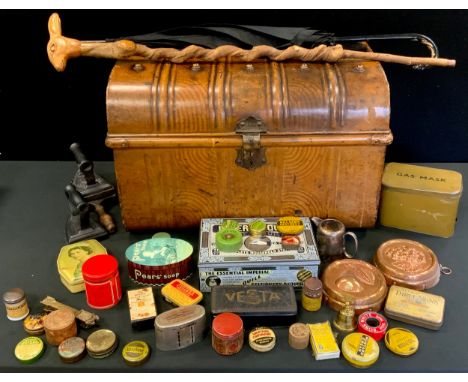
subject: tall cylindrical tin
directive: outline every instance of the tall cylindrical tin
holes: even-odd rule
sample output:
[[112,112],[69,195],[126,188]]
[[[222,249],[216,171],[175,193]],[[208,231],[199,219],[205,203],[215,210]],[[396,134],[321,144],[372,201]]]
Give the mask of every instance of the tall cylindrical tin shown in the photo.
[[54,311],[47,315],[44,319],[44,326],[46,337],[47,342],[51,345],[57,346],[65,340],[69,338],[77,336],[77,327],[74,313],[69,309],[59,309]]
[[19,288],[13,288],[3,294],[3,301],[5,305],[7,313],[7,319],[14,321],[18,321],[24,319],[29,313],[29,308],[27,303],[25,294],[23,290]]
[[243,321],[239,316],[233,313],[222,313],[215,317],[212,324],[212,346],[216,352],[222,355],[231,355],[240,351],[243,345],[244,333]]

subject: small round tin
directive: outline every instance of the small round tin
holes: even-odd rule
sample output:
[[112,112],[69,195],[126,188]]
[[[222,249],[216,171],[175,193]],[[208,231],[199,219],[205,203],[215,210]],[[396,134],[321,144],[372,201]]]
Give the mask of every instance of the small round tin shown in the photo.
[[437,257],[431,249],[424,245],[415,241],[403,239],[395,239],[387,241],[380,245],[373,259],[375,266],[381,270],[385,277],[387,285],[396,285],[418,290],[422,290],[430,288],[438,284],[440,277],[440,266]]
[[56,310],[48,314],[44,319],[44,326],[46,337],[47,342],[51,345],[57,346],[66,339],[77,335],[77,328],[75,316],[73,312],[69,309],[64,308]]
[[240,249],[242,245],[243,239],[242,235],[240,231],[236,229],[225,229],[216,233],[215,238],[216,245],[217,249],[223,252],[236,252]]
[[89,355],[93,358],[104,358],[111,355],[116,349],[118,344],[118,340],[116,335],[113,331],[106,329],[101,329],[92,333],[88,338],[86,342],[86,348]]
[[367,335],[362,333],[351,333],[344,338],[342,344],[342,352],[345,359],[353,366],[359,368],[367,368],[376,362],[379,357],[379,345],[374,339]]
[[223,221],[220,227],[220,230],[231,229],[238,229],[239,225],[239,224],[237,221],[229,219]]
[[272,243],[271,242],[270,238],[266,236],[251,236],[246,239],[244,243],[245,247],[254,252],[261,252],[265,251],[270,248]]
[[7,318],[12,321],[19,321],[25,318],[29,313],[29,308],[27,303],[25,294],[23,290],[19,288],[14,288],[9,290],[3,294],[3,301],[5,305],[7,314]]
[[413,354],[418,350],[419,346],[419,342],[417,337],[414,333],[409,330],[402,328],[392,328],[386,333],[385,338],[385,344],[387,348],[391,351],[396,354],[404,357],[409,356]]
[[299,236],[295,235],[283,235],[281,239],[282,248],[285,250],[296,250],[299,248],[300,244],[300,240]]
[[308,311],[317,311],[321,308],[322,292],[322,282],[317,278],[312,277],[305,280],[303,285],[301,301],[303,308]]
[[25,364],[30,364],[38,360],[43,354],[45,349],[45,345],[42,339],[38,337],[27,337],[22,340],[16,345],[14,353],[16,358],[21,362]]
[[265,222],[260,220],[252,221],[249,225],[249,232],[251,236],[263,236],[266,234],[267,230],[267,226]]
[[82,359],[85,355],[86,345],[84,339],[79,337],[71,337],[61,342],[58,348],[58,353],[62,361],[66,363],[73,363],[77,362]]
[[358,319],[358,332],[366,334],[373,338],[374,340],[379,341],[383,338],[386,332],[388,325],[386,318],[382,315],[376,312],[370,311],[361,314]]
[[146,362],[149,358],[151,353],[151,349],[147,343],[143,341],[132,341],[125,345],[122,351],[122,356],[126,364],[130,366],[137,366],[141,365]]
[[276,343],[276,336],[272,329],[265,327],[259,327],[251,330],[249,334],[249,344],[252,349],[258,352],[267,352],[273,349]]
[[23,322],[23,327],[25,331],[29,334],[33,336],[43,335],[45,331],[44,326],[44,318],[49,314],[45,312],[40,312],[42,313],[28,315]]
[[239,352],[242,348],[244,339],[244,330],[242,318],[236,314],[227,312],[219,314],[215,317],[212,323],[212,346],[216,352],[222,355],[232,355]]
[[282,217],[278,219],[277,224],[277,231],[284,235],[298,235],[303,232],[304,228],[304,224],[303,220],[299,217],[293,216],[289,216],[287,217]]
[[356,315],[369,310],[378,311],[382,310],[382,306],[388,291],[385,278],[381,271],[374,266],[362,260],[350,259],[342,259],[333,262],[325,268],[322,277],[324,299],[332,309],[338,311],[344,307],[346,302],[351,302],[355,309]]
[[295,349],[304,349],[308,347],[310,336],[310,330],[306,324],[302,323],[295,323],[289,327],[289,336],[288,341],[290,346]]

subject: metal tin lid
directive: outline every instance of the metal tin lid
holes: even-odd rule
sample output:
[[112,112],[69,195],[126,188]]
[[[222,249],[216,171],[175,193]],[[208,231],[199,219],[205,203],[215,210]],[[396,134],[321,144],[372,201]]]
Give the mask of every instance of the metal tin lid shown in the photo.
[[237,252],[241,248],[243,241],[243,237],[240,231],[236,229],[225,229],[216,233],[215,240],[216,246],[220,251],[227,252]]
[[18,302],[25,298],[25,294],[23,290],[20,288],[13,288],[3,294],[3,301],[8,304],[13,304]]
[[71,326],[75,321],[75,315],[72,310],[65,308],[53,311],[43,318],[44,328],[47,330],[53,331],[57,331],[65,329]]
[[244,243],[245,247],[251,251],[256,252],[263,252],[267,250],[271,247],[272,243],[271,239],[267,236],[263,236],[257,235],[259,236],[251,236],[246,239]]
[[277,224],[277,229],[281,234],[292,235],[297,235],[303,232],[304,228],[304,223],[300,217],[292,216],[282,217],[278,219]]
[[258,220],[251,222],[249,225],[249,231],[250,235],[255,236],[262,236],[266,234],[267,230],[267,226],[265,222],[260,220]]
[[161,290],[161,294],[170,302],[178,306],[184,306],[196,304],[202,300],[203,294],[198,290],[182,280],[176,279],[169,283],[164,286]]
[[223,221],[220,227],[220,230],[229,229],[238,229],[239,225],[239,224],[236,220],[226,219],[228,220],[223,220]]
[[58,348],[58,352],[61,359],[63,361],[66,363],[72,363],[76,362],[80,360],[84,357],[86,348],[85,339],[78,337],[70,337],[59,344]]
[[42,355],[45,349],[45,345],[42,339],[38,337],[27,337],[22,340],[16,345],[14,353],[16,358],[21,362],[25,364],[29,364],[34,362],[39,359]]
[[125,345],[122,351],[122,356],[126,364],[132,366],[137,366],[141,365],[146,362],[149,358],[151,353],[151,349],[147,343],[143,341],[132,341]]
[[440,276],[440,267],[437,257],[431,249],[420,243],[415,241],[403,239],[395,239],[387,241],[380,245],[373,260],[375,265],[381,270],[385,277],[388,285],[394,284],[418,290],[428,289],[434,286],[439,282]]
[[23,326],[26,332],[34,336],[43,334],[44,332],[44,318],[49,314],[45,312],[40,313],[28,315],[23,322]]
[[382,180],[383,187],[400,189],[406,191],[411,191],[429,193],[445,194],[453,196],[459,195],[462,191],[462,175],[457,172],[449,170],[432,168],[428,167],[397,163],[388,163],[385,167]]
[[116,259],[112,256],[108,255],[99,255],[92,257],[85,261],[82,267],[82,271],[83,277],[85,281],[95,282],[99,282],[107,280],[107,279],[118,271],[118,263]]
[[394,353],[401,356],[409,356],[413,354],[418,350],[419,346],[419,341],[417,337],[414,333],[407,329],[401,328],[392,328],[386,333],[385,338],[385,343],[388,349]]
[[192,255],[193,251],[193,246],[186,241],[180,239],[170,238],[154,238],[152,239],[143,240],[133,244],[126,249],[125,255],[128,260],[134,263],[146,266],[162,266],[177,263],[184,260]]
[[275,334],[272,329],[265,327],[259,327],[251,330],[249,334],[249,344],[252,349],[258,352],[267,352],[273,349],[276,343],[276,338]]
[[205,317],[205,308],[200,305],[190,305],[188,306],[184,306],[169,310],[158,315],[155,320],[155,327],[159,329],[164,329],[182,326],[196,321]]
[[374,339],[367,335],[362,333],[351,333],[344,338],[342,344],[342,352],[345,359],[352,365],[359,368],[365,368],[370,366],[378,360],[379,356],[379,345]]
[[101,329],[94,332],[87,338],[86,345],[87,350],[90,355],[94,357],[105,356],[109,355],[115,349],[117,342],[117,338],[116,334],[112,331],[107,329]]
[[305,293],[303,294],[316,296],[322,289],[322,283],[319,279],[314,277],[310,277],[304,281],[303,288],[303,292]]
[[310,336],[310,331],[307,325],[303,323],[295,323],[289,327],[289,332],[288,330],[289,336],[288,341],[290,346],[295,349],[304,349],[308,347]]
[[332,262],[325,270],[322,277],[323,291],[331,308],[337,311],[344,307],[346,302],[350,302],[354,307],[357,315],[368,310],[380,311],[387,293],[387,287],[385,278],[381,271],[374,266],[362,260],[350,259],[344,259]]
[[237,314],[226,312],[227,313],[222,313],[215,317],[212,323],[212,329],[216,336],[222,339],[229,340],[234,338],[238,336],[243,330],[243,322],[241,318]]
[[165,232],[158,232],[154,234],[153,233],[152,238],[171,238],[171,235],[169,233]]

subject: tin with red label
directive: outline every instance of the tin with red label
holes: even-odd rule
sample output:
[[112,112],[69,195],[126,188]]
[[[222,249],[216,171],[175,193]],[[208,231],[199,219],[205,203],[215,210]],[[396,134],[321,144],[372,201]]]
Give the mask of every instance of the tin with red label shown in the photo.
[[368,311],[361,314],[358,319],[358,331],[362,333],[366,334],[374,339],[374,340],[379,341],[384,337],[388,326],[388,323],[385,317],[378,313],[372,311]]
[[98,255],[86,260],[82,267],[82,273],[85,284],[87,302],[90,307],[97,309],[107,309],[113,307],[119,302],[122,296],[121,285],[118,269],[118,262],[113,256],[107,255]]
[[184,306],[196,304],[200,302],[203,298],[203,294],[198,290],[182,280],[178,279],[175,279],[161,288],[161,293],[165,298],[169,302],[177,306]]
[[244,339],[244,330],[242,318],[236,314],[227,312],[228,313],[222,313],[215,317],[212,324],[212,346],[216,352],[222,355],[232,355],[239,352],[242,348]]

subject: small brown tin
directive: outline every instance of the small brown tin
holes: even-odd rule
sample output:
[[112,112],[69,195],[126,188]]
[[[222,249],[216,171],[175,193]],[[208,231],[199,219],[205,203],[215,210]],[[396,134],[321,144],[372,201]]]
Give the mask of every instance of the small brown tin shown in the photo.
[[73,363],[77,362],[82,359],[83,359],[86,353],[86,345],[84,340],[80,337],[71,337],[61,342],[58,348],[58,352],[61,360],[66,363]]
[[44,312],[41,313],[28,315],[23,322],[23,326],[25,331],[29,334],[35,336],[41,335],[45,333],[44,326],[44,321],[45,315],[46,317],[48,313]]
[[403,239],[396,239],[387,241],[380,245],[373,260],[376,267],[380,269],[384,275],[388,285],[397,285],[418,290],[422,290],[430,288],[434,286],[439,282],[440,276],[440,266],[437,257],[431,249],[420,243],[415,241]]
[[331,308],[338,311],[344,307],[347,302],[353,303],[357,315],[367,310],[380,311],[387,293],[387,287],[385,278],[381,271],[374,266],[362,260],[350,259],[336,260],[328,266],[325,270],[322,277],[323,291],[325,298]]
[[289,327],[289,334],[288,341],[290,346],[294,349],[304,349],[308,347],[310,336],[310,330],[306,324],[302,323],[295,323]]
[[48,314],[44,319],[44,326],[46,337],[47,342],[51,345],[58,346],[62,342],[68,338],[77,336],[77,327],[74,313],[69,309],[59,309]]

